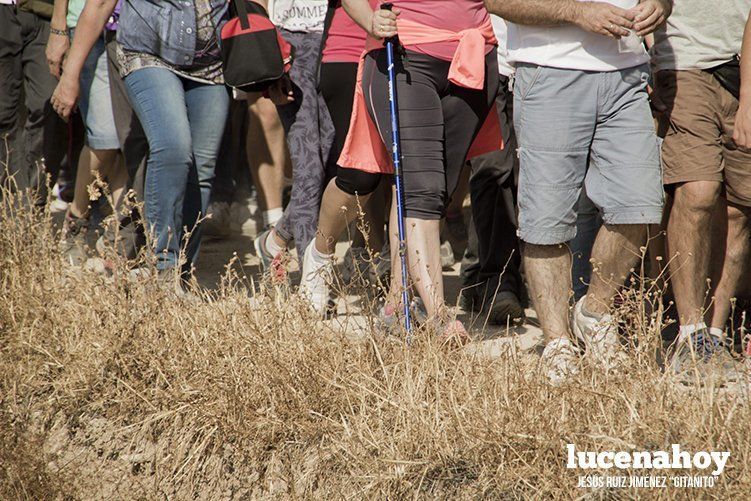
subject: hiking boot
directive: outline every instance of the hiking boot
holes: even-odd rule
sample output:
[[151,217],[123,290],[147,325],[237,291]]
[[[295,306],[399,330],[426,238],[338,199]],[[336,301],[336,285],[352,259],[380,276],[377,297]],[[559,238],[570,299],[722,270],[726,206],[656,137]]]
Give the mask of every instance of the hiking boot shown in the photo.
[[675,374],[685,383],[690,384],[697,381],[701,383],[709,379],[718,379],[725,382],[737,382],[740,378],[740,368],[729,352],[721,338],[712,334],[706,329],[701,329],[687,336],[678,338],[669,365],[671,371]]
[[231,218],[230,205],[226,202],[212,202],[209,206],[207,212],[207,217],[202,223],[202,231],[205,236],[223,238],[230,236],[231,232]]
[[579,349],[567,338],[561,338],[548,342],[542,354],[541,359],[542,369],[544,374],[552,385],[557,386],[575,376],[579,373]]
[[484,320],[485,318],[491,325],[506,326],[518,326],[523,324],[526,318],[524,309],[517,295],[510,291],[500,291],[494,296],[489,296],[479,295],[476,291],[482,287],[472,287],[463,290],[460,296],[459,302],[459,306],[466,311],[479,313],[479,317]]
[[299,290],[300,294],[309,302],[315,312],[323,316],[325,316],[329,308],[330,290],[330,284],[333,278],[333,263],[331,259],[327,259],[324,263],[317,262],[313,255],[315,240],[314,238],[307,246],[304,253],[302,269],[302,275]]
[[64,260],[68,264],[78,267],[82,266],[87,261],[86,244],[86,238],[89,222],[88,218],[78,218],[73,216],[68,213],[65,218],[62,238],[59,244],[59,249]]
[[287,282],[288,276],[286,266],[286,251],[282,251],[276,255],[272,255],[266,248],[266,241],[274,228],[269,228],[263,232],[254,239],[254,247],[257,255],[261,262],[262,272],[268,273],[273,283],[280,283]]
[[611,314],[606,314],[599,318],[594,317],[585,312],[584,307],[585,295],[574,306],[572,325],[573,331],[576,337],[584,346],[587,353],[606,368],[613,368],[622,354],[618,334],[618,327]]

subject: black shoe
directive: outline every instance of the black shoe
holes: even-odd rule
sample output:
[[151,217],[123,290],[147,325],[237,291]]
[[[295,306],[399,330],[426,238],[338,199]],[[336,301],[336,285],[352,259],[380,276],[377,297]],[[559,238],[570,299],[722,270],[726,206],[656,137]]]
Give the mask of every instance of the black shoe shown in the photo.
[[459,306],[466,311],[478,312],[483,318],[487,318],[488,322],[494,325],[505,326],[515,326],[523,324],[525,320],[525,314],[524,309],[518,297],[513,292],[507,291],[501,291],[494,295],[490,294],[486,295],[477,294],[475,291],[481,287],[475,287],[463,290],[459,300]]

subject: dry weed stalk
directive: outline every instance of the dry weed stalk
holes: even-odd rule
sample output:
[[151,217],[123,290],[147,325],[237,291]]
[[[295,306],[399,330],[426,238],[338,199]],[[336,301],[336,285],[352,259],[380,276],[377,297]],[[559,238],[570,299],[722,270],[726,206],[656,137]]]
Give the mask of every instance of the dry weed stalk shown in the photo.
[[[464,351],[449,352],[423,336],[410,348],[372,332],[357,343],[312,316],[297,299],[270,293],[262,282],[250,305],[247,285],[229,269],[221,285],[200,302],[182,300],[156,286],[154,278],[129,279],[124,271],[107,278],[91,273],[72,274],[62,271],[48,214],[33,214],[5,193],[0,210],[0,282],[3,292],[0,320],[0,498],[40,499],[61,497],[122,499],[351,498],[569,498],[594,494],[576,489],[577,473],[565,469],[565,443],[575,443],[580,450],[627,448],[654,450],[679,442],[687,450],[730,450],[733,456],[717,487],[700,495],[721,498],[740,498],[751,490],[751,437],[746,431],[751,415],[745,400],[713,388],[684,389],[662,374],[656,360],[639,347],[656,343],[659,313],[640,306],[635,313],[624,313],[623,321],[638,341],[622,372],[607,374],[586,366],[580,378],[561,388],[547,386],[531,353],[494,360],[474,358]],[[685,497],[686,491],[649,491],[651,497]],[[632,497],[648,491],[621,491],[618,495]],[[635,300],[643,302],[646,294],[637,289]]]

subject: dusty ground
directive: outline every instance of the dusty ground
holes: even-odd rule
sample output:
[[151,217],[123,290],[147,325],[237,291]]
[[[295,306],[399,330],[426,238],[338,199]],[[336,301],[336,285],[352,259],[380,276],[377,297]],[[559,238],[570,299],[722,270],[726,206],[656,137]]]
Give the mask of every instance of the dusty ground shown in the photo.
[[[214,288],[226,270],[226,265],[231,259],[236,258],[238,271],[249,277],[260,277],[260,263],[253,250],[253,239],[256,234],[256,222],[250,218],[241,226],[235,225],[232,234],[226,238],[206,237],[202,246],[197,276],[199,283],[205,287]],[[458,318],[463,321],[476,341],[470,349],[489,356],[499,356],[510,343],[515,343],[524,350],[531,350],[542,341],[542,333],[539,328],[534,310],[530,308],[526,310],[527,320],[523,326],[507,328],[490,324],[482,315],[468,313],[456,307]],[[338,307],[339,316],[329,322],[332,326],[351,333],[364,332],[369,328],[369,322],[363,313],[359,295],[353,293],[339,300]],[[443,271],[447,303],[456,306],[462,283],[459,274],[459,261],[452,269]],[[348,246],[344,241],[337,245],[338,264],[341,269],[342,258]],[[292,280],[296,283],[299,279],[299,275],[296,271],[296,263],[292,263]]]

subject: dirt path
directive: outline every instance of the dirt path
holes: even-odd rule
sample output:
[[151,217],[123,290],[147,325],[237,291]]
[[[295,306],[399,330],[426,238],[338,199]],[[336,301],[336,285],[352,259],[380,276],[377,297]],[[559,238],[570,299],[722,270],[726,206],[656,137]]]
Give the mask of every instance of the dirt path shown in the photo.
[[[229,237],[220,239],[211,237],[205,238],[202,244],[197,276],[200,284],[209,288],[215,287],[226,268],[228,262],[236,257],[237,263],[236,269],[241,276],[257,279],[260,275],[260,263],[253,250],[253,239],[256,234],[256,225],[252,220],[248,220],[239,231],[233,231]],[[472,315],[457,308],[457,314],[469,329],[472,336],[476,341],[467,349],[480,355],[495,358],[501,356],[511,346],[524,351],[532,350],[542,342],[542,332],[538,325],[535,312],[531,309],[526,310],[527,320],[524,326],[508,329],[488,324],[482,316]],[[355,336],[359,333],[364,333],[370,321],[361,312],[360,297],[356,295],[349,295],[339,300],[338,315],[327,322],[331,327]],[[460,291],[459,262],[450,270],[444,271],[444,281],[447,301],[455,306]],[[340,263],[348,245],[340,242],[337,246],[336,255]],[[293,282],[299,281],[299,274],[293,271],[292,278]]]

